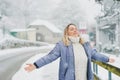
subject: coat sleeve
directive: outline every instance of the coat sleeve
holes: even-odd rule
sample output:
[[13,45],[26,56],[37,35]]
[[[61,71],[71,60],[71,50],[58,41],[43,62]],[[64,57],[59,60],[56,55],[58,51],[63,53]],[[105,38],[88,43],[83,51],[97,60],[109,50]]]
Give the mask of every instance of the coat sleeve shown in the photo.
[[108,62],[109,61],[109,57],[106,56],[98,52],[97,51],[96,49],[92,49],[91,52],[91,59],[103,62]]
[[109,57],[106,56],[98,52],[97,51],[97,50],[92,48],[89,42],[87,42],[86,45],[89,53],[90,53],[92,61],[93,60],[95,60],[103,62],[108,62],[109,61]]
[[39,68],[55,60],[60,57],[60,46],[58,42],[55,47],[48,53],[50,54],[48,54],[45,56],[44,56],[36,61],[34,62],[34,66],[35,64],[36,68]]

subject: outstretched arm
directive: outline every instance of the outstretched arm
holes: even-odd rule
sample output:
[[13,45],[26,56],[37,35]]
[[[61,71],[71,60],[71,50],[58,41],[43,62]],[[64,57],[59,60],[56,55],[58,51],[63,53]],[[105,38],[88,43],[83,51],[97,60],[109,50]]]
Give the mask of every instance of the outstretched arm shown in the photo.
[[96,49],[92,49],[92,58],[91,56],[92,59],[104,62],[108,62],[112,63],[116,60],[114,58],[110,57],[108,57],[102,54],[97,52]]
[[25,68],[26,71],[29,72],[33,71],[34,69],[39,68],[55,60],[59,57],[60,57],[60,47],[58,43],[57,43],[53,50],[48,54],[45,56],[39,59],[32,64],[27,64],[27,66]]

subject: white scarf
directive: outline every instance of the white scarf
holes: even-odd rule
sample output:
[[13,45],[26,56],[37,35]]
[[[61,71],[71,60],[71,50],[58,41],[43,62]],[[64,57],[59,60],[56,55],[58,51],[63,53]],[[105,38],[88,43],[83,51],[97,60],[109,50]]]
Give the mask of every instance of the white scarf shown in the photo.
[[72,37],[70,36],[69,38],[70,40],[73,44],[74,55],[75,65],[75,80],[87,80],[87,57],[85,51],[83,47],[79,42],[80,38],[78,37]]
[[79,42],[80,41],[80,37],[75,37],[69,36],[70,41],[74,43]]

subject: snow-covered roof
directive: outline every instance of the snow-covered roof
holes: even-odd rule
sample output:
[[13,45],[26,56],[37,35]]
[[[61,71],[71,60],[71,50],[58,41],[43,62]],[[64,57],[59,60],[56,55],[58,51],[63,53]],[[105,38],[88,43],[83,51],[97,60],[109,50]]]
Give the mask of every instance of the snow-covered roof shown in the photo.
[[[60,31],[57,27],[54,27],[56,26],[51,23],[47,21],[43,20],[36,20],[30,24],[30,26],[35,25],[45,25],[45,27],[46,27],[53,32],[57,33],[61,33],[61,29]],[[42,27],[44,26],[40,26],[38,27]]]

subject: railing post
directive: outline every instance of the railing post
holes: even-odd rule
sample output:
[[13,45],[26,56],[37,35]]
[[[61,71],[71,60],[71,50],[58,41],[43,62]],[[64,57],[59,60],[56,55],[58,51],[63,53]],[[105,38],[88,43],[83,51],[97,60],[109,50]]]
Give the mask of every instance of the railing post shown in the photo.
[[95,70],[96,72],[95,64],[94,62],[93,65],[93,70],[96,74]]
[[98,68],[97,64],[93,63],[93,71],[96,73],[94,74],[98,74]]
[[98,65],[96,63],[96,74],[98,74]]
[[109,70],[108,73],[108,80],[112,80],[112,74]]

